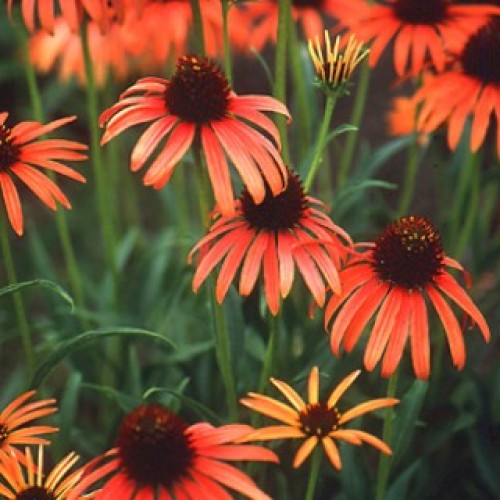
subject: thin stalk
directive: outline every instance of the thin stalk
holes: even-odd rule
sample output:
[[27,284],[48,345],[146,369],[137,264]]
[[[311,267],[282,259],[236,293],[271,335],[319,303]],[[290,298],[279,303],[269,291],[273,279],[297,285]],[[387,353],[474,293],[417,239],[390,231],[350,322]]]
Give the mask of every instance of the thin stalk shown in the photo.
[[107,203],[110,198],[107,187],[107,178],[106,173],[103,167],[100,143],[100,135],[98,121],[98,98],[94,75],[93,64],[88,43],[86,26],[84,23],[80,31],[82,50],[84,59],[86,82],[87,104],[90,138],[90,152],[96,186],[98,207],[107,266],[111,270],[113,279],[115,299],[116,301],[118,294],[118,281],[119,277],[115,255],[115,237],[113,219],[113,210],[111,210]]
[[270,313],[268,313],[268,320],[269,336],[267,348],[261,372],[259,384],[258,388],[260,393],[264,392],[266,385],[271,374],[271,370],[274,366],[277,349],[279,333],[279,316],[274,316]]
[[[26,359],[29,378],[33,375],[35,364],[35,357],[31,333],[27,319],[26,311],[22,295],[18,292],[14,292],[13,297],[14,307]],[[6,223],[6,215],[4,211],[0,217],[1,221],[1,236],[2,258],[5,268],[7,279],[9,285],[14,285],[18,283],[11,246],[9,238],[8,227]]]
[[[275,73],[275,79],[273,93],[275,98],[284,103],[286,102],[286,71],[287,37],[287,21],[289,17],[289,13],[290,7],[289,0],[278,0],[278,18],[277,37],[276,50]],[[290,166],[290,158],[286,125],[286,117],[278,114],[275,119],[279,130],[282,144],[282,156],[285,163]]]
[[339,190],[344,186],[347,179],[349,169],[352,162],[357,142],[360,126],[364,111],[371,75],[370,69],[366,61],[361,65],[360,72],[360,76],[357,87],[350,123],[358,128],[358,132],[347,134],[347,138],[344,150],[341,157],[337,179],[337,189]]
[[[381,453],[379,457],[375,500],[384,500],[386,492],[390,468],[392,457]],[[393,407],[388,407],[385,411],[383,429],[383,441],[390,446],[392,440],[393,422],[393,416],[394,412]],[[398,371],[397,369],[389,379],[386,398],[395,398],[398,380]]]
[[223,35],[224,57],[224,70],[225,74],[230,86],[232,86],[232,71],[231,48],[229,36],[228,21],[228,14],[230,5],[228,0],[221,0],[222,13],[223,27]]
[[[71,291],[76,303],[82,310],[86,309],[82,283],[76,260],[74,249],[71,238],[66,213],[64,210],[57,210],[55,214],[58,233],[63,254],[68,278]],[[31,104],[34,119],[40,123],[44,123],[44,116],[41,96],[34,68],[30,61],[29,54],[29,50],[26,37],[23,32],[19,37],[22,43],[24,68]],[[90,323],[84,316],[80,318],[81,325],[84,330],[90,329]],[[56,179],[55,173],[48,169],[47,174],[52,180]],[[22,31],[19,28],[18,33]]]
[[304,185],[306,191],[310,190],[320,164],[320,160],[322,156],[326,144],[326,140],[333,112],[337,99],[337,97],[333,95],[328,95],[327,98],[324,114],[320,129],[313,159],[309,168],[307,176]]
[[408,213],[414,193],[420,157],[419,153],[420,149],[418,141],[418,135],[415,133],[411,144],[408,150],[408,154],[406,166],[405,177],[402,186],[401,194],[397,211],[397,217],[401,217]]
[[316,487],[318,482],[319,474],[322,458],[322,454],[319,446],[316,446],[312,456],[311,468],[308,481],[307,488],[305,496],[305,500],[313,500]]
[[192,11],[193,21],[193,25],[195,48],[196,54],[200,56],[204,56],[206,54],[204,37],[202,19],[201,10],[199,0],[190,0],[191,7]]

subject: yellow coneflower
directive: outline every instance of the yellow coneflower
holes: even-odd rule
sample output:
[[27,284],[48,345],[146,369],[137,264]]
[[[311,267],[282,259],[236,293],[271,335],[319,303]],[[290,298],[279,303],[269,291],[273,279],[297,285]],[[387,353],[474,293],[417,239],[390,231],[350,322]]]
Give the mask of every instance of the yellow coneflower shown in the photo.
[[329,33],[325,29],[325,43],[323,49],[318,36],[313,40],[309,39],[308,44],[308,48],[311,59],[314,65],[315,71],[321,87],[327,92],[344,93],[349,82],[352,74],[361,61],[368,55],[369,50],[364,47],[362,42],[358,41],[353,34],[351,35],[343,52],[340,52],[341,40],[341,36],[337,36],[333,45],[332,45]]

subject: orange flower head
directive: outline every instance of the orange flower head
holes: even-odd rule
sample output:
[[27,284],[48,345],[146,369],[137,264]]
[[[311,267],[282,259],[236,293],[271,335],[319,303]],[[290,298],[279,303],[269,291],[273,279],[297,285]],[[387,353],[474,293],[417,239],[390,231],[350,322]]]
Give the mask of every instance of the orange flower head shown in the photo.
[[190,252],[189,260],[198,249],[200,253],[193,281],[193,289],[195,293],[217,264],[223,261],[216,284],[216,298],[221,304],[239,268],[241,267],[239,289],[240,295],[247,296],[252,292],[262,267],[266,301],[272,314],[278,314],[281,298],[285,298],[291,290],[296,266],[316,301],[321,307],[324,303],[327,285],[335,292],[340,294],[340,283],[338,277],[338,270],[347,250],[343,243],[352,244],[348,234],[332,222],[323,210],[325,206],[318,200],[305,194],[300,179],[290,171],[286,189],[275,197],[268,187],[264,201],[257,205],[246,189],[235,206],[235,215],[225,216],[216,208],[214,215],[216,219],[208,233]]
[[152,77],[139,80],[122,94],[119,101],[101,114],[100,123],[107,128],[101,142],[104,144],[126,129],[138,123],[154,121],[140,138],[132,151],[131,169],[136,172],[160,149],[144,177],[144,184],[159,189],[168,183],[175,167],[185,154],[195,139],[199,138],[217,204],[224,214],[232,214],[234,210],[234,199],[227,159],[230,158],[255,202],[262,203],[266,194],[266,181],[275,196],[282,191],[286,182],[286,168],[278,151],[281,147],[278,130],[272,121],[261,112],[272,111],[289,116],[286,106],[271,97],[256,95],[238,96],[231,90],[223,73],[218,66],[208,59],[195,56],[183,56],[178,60],[176,72],[170,80]]
[[236,440],[249,433],[253,429],[246,425],[227,425],[217,428],[203,422],[189,426],[182,419],[159,404],[145,404],[135,409],[124,418],[119,430],[115,448],[103,455],[100,460],[106,463],[86,468],[87,472],[77,491],[83,491],[89,484],[110,475],[95,499],[117,498],[128,500],[135,498],[173,498],[229,498],[224,486],[255,499],[269,499],[248,476],[224,461],[256,460],[278,462],[274,453],[261,447],[235,444]]
[[426,298],[431,302],[443,325],[448,341],[454,365],[460,370],[464,367],[466,355],[463,333],[453,311],[445,298],[449,298],[477,324],[485,340],[489,341],[490,331],[484,318],[476,306],[446,268],[450,267],[465,271],[458,262],[445,255],[439,233],[429,220],[418,216],[409,216],[389,224],[373,244],[366,244],[370,248],[352,260],[342,271],[340,276],[343,287],[341,296],[332,296],[325,309],[325,328],[330,330],[331,350],[338,356],[342,342],[347,353],[353,349],[369,320],[374,316],[375,320],[365,350],[364,363],[367,370],[372,371],[383,356],[381,375],[388,378],[399,364],[408,336],[411,344],[411,353],[415,374],[420,379],[428,379],[430,372],[430,348],[428,318]]
[[[406,97],[401,96],[395,97],[391,100],[391,107],[386,115],[388,134],[392,136],[403,136],[412,134],[416,132],[417,116],[418,108],[414,97]],[[420,132],[418,135],[418,143],[423,146],[427,144],[429,139],[426,133]]]
[[15,232],[21,237],[24,228],[22,211],[18,192],[13,179],[17,178],[22,182],[46,205],[53,210],[57,210],[56,201],[69,209],[71,205],[66,197],[56,184],[35,167],[51,170],[79,182],[85,182],[84,177],[74,170],[59,162],[59,160],[81,161],[87,157],[80,152],[88,149],[85,145],[77,142],[59,139],[32,141],[36,138],[46,134],[74,120],[75,116],[60,119],[44,125],[37,122],[22,122],[16,125],[11,129],[4,125],[9,113],[3,111],[0,115],[0,185],[9,220]]
[[41,444],[49,444],[49,441],[39,436],[44,434],[56,432],[58,428],[43,425],[25,426],[28,423],[45,416],[55,413],[57,410],[54,399],[46,399],[29,403],[26,402],[35,394],[35,390],[31,390],[18,397],[6,406],[0,414],[0,451],[9,454],[13,453],[19,456],[19,452],[13,447],[18,445]]
[[457,55],[455,67],[445,73],[429,76],[415,95],[415,100],[423,105],[416,127],[423,132],[430,133],[446,121],[448,143],[451,149],[455,149],[460,141],[467,118],[472,116],[472,124],[470,138],[470,147],[472,151],[477,151],[484,141],[488,128],[493,126],[496,116],[496,136],[497,154],[500,159],[500,87],[500,67],[497,56],[500,50],[500,18],[496,17],[469,37]]
[[378,438],[364,431],[344,427],[345,424],[360,416],[378,409],[393,406],[400,401],[393,398],[383,398],[366,401],[344,412],[340,411],[337,405],[340,399],[357,378],[362,371],[356,370],[343,379],[340,383],[331,393],[327,401],[319,401],[319,372],[317,367],[313,367],[310,372],[308,380],[308,400],[307,404],[292,387],[282,381],[271,378],[271,382],[285,397],[292,405],[287,405],[270,397],[255,393],[249,393],[247,397],[240,399],[241,403],[252,410],[273,418],[285,424],[266,427],[257,430],[244,437],[242,441],[273,440],[291,438],[305,438],[298,450],[293,461],[293,467],[297,468],[301,466],[317,445],[321,444],[333,467],[340,471],[342,465],[340,455],[336,441],[343,441],[356,445],[361,445],[364,441],[387,455],[392,453],[389,447]]
[[[403,76],[410,66],[410,73],[415,76],[430,64],[439,71],[443,71],[447,57],[446,51],[454,47],[487,22],[491,16],[500,14],[500,7],[489,5],[458,5],[450,0],[389,0],[383,3],[378,2],[372,3],[367,0],[354,0],[354,5],[359,5],[358,10],[353,10],[353,0],[337,0],[337,16],[342,24],[350,29],[360,40],[367,41],[372,40],[369,62],[371,66],[376,65],[381,55],[391,41],[394,41],[394,67],[398,76]],[[343,6],[349,4],[344,11]]]
[[29,500],[82,500],[92,496],[76,494],[75,490],[84,475],[84,466],[71,472],[73,467],[79,459],[78,455],[72,452],[67,455],[46,475],[43,470],[43,445],[38,447],[38,460],[35,464],[30,448],[26,448],[25,455],[25,463],[16,454],[0,451],[0,477],[4,480],[4,484],[0,484],[0,492],[6,499]]

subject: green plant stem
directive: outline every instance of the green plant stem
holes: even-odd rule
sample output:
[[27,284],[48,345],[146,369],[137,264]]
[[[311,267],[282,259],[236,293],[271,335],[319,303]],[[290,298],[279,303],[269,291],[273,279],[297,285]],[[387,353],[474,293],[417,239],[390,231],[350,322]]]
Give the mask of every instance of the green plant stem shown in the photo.
[[228,21],[228,14],[230,6],[229,0],[221,0],[222,15],[223,25],[223,35],[224,57],[224,70],[225,74],[230,86],[232,86],[232,71],[231,48],[229,36]]
[[259,384],[258,388],[260,393],[264,392],[266,385],[271,374],[272,368],[275,368],[275,360],[279,335],[279,315],[275,316],[268,312],[268,321],[269,337],[267,347],[261,372]]
[[371,71],[366,61],[361,64],[360,72],[360,76],[357,87],[350,123],[355,126],[358,130],[357,132],[348,134],[344,150],[341,157],[337,179],[337,189],[339,190],[344,187],[353,158],[357,142],[360,126],[364,111],[370,80]]
[[[392,457],[381,453],[379,457],[375,500],[384,500],[386,492],[390,468]],[[394,407],[389,407],[385,410],[383,430],[383,440],[389,447],[391,444],[392,438]],[[398,370],[396,370],[390,378],[388,383],[387,393],[386,398],[394,398],[396,393],[398,378]]]
[[112,199],[108,192],[107,185],[107,178],[106,173],[103,168],[102,157],[100,146],[100,135],[98,121],[98,98],[94,75],[93,66],[87,36],[87,25],[83,24],[80,32],[82,49],[84,59],[86,82],[87,104],[90,138],[90,152],[96,186],[98,207],[107,266],[112,274],[114,289],[114,299],[117,300],[118,296],[118,283],[119,277],[115,255],[115,239],[112,208],[108,206],[108,200]]
[[[218,304],[216,298],[216,281],[211,275],[208,280],[210,286],[207,287],[208,301],[210,305],[210,310],[215,340],[216,356],[219,367],[225,388],[226,394],[225,394],[229,417],[231,421],[236,420],[237,416],[237,402],[235,385],[232,366],[232,359],[228,328],[225,318],[223,306]],[[201,155],[200,144],[193,147],[195,161],[198,174],[199,188],[200,219],[204,230],[207,228],[208,222],[207,216],[209,212],[208,203],[209,191],[208,180]]]
[[190,0],[191,7],[192,11],[193,21],[193,26],[195,46],[195,50],[197,55],[201,56],[205,56],[205,45],[203,29],[201,10],[199,0]]
[[320,468],[322,459],[322,455],[319,444],[314,450],[311,461],[311,467],[305,496],[305,500],[313,500],[315,491],[319,476]]
[[405,175],[402,187],[399,203],[397,210],[397,217],[401,217],[406,215],[410,207],[414,192],[420,157],[419,153],[420,149],[418,141],[418,135],[414,134],[412,142],[408,150],[408,155],[407,159]]
[[[27,319],[26,312],[22,295],[18,292],[14,292],[13,297],[14,307],[23,346],[26,358],[29,378],[33,375],[35,364],[35,358],[31,333]],[[2,258],[5,268],[7,279],[9,285],[14,285],[18,282],[14,262],[12,251],[9,238],[9,231],[5,212],[0,216],[1,222],[1,236]]]
[[[83,310],[86,308],[82,283],[76,260],[74,249],[71,238],[66,213],[64,210],[57,210],[55,214],[58,233],[63,254],[71,292],[78,306]],[[44,116],[42,102],[37,80],[34,68],[30,61],[26,36],[23,32],[21,36],[24,55],[24,68],[32,109],[34,119],[40,123],[44,122]],[[81,325],[84,330],[90,329],[90,323],[83,315],[80,319]],[[48,170],[47,174],[54,181],[56,177],[54,172]]]
[[326,140],[333,112],[337,99],[337,97],[333,95],[328,95],[327,98],[324,114],[319,133],[312,162],[309,168],[307,176],[304,185],[306,191],[310,190],[320,164],[320,160],[323,154],[326,143]]
[[[275,68],[275,79],[273,93],[275,98],[284,103],[286,102],[286,66],[287,44],[287,21],[289,17],[289,13],[290,7],[289,0],[278,0],[278,19]],[[286,117],[277,114],[276,119],[276,124],[279,130],[282,144],[282,156],[285,163],[290,166],[290,158],[286,125]]]

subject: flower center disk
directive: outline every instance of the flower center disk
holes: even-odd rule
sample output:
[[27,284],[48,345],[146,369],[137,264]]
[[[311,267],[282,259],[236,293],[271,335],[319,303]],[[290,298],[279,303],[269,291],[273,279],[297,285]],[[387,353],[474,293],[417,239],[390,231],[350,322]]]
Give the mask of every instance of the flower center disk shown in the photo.
[[0,125],[0,171],[5,171],[18,160],[19,149],[18,146],[12,144],[11,130],[4,125]]
[[177,63],[177,69],[170,82],[165,94],[165,100],[169,111],[173,114],[179,116],[183,121],[199,124],[203,124],[223,119],[227,113],[230,90],[227,79],[219,67],[207,58],[199,58],[195,56],[181,56]]
[[324,0],[291,0],[291,4],[296,7],[305,8],[309,7],[310,8],[319,9],[323,8]]
[[125,417],[118,434],[117,445],[122,463],[126,473],[131,480],[140,484],[155,485],[161,484],[168,488],[186,474],[192,463],[194,454],[185,432],[187,425],[178,417],[160,405],[154,404],[140,406]]
[[275,231],[291,229],[299,222],[307,206],[307,202],[301,182],[297,175],[289,172],[287,187],[278,195],[274,197],[268,186],[266,186],[266,195],[262,203],[257,205],[253,200],[249,192],[245,189],[241,196],[242,209],[244,217],[250,226],[262,230]]
[[422,24],[433,25],[442,22],[447,18],[448,10],[448,0],[396,0],[393,5],[394,14],[401,21],[408,24]]
[[331,432],[337,429],[339,425],[340,413],[336,407],[328,409],[326,403],[307,404],[306,409],[300,413],[299,419],[301,424],[301,430],[309,436],[316,436],[319,438],[325,437]]
[[464,73],[479,80],[485,85],[490,84],[496,85],[500,87],[500,65],[498,57],[500,53],[500,19],[496,18],[487,24],[479,29],[475,34],[470,37],[463,50],[461,56],[461,60]]
[[43,487],[37,486],[33,486],[16,494],[15,499],[18,500],[56,500],[55,495],[50,491]]
[[442,269],[444,256],[440,235],[430,221],[422,217],[416,216],[408,216],[387,226],[384,231],[376,240],[373,255],[373,265],[381,280],[393,282],[410,290],[423,287],[432,282]]

